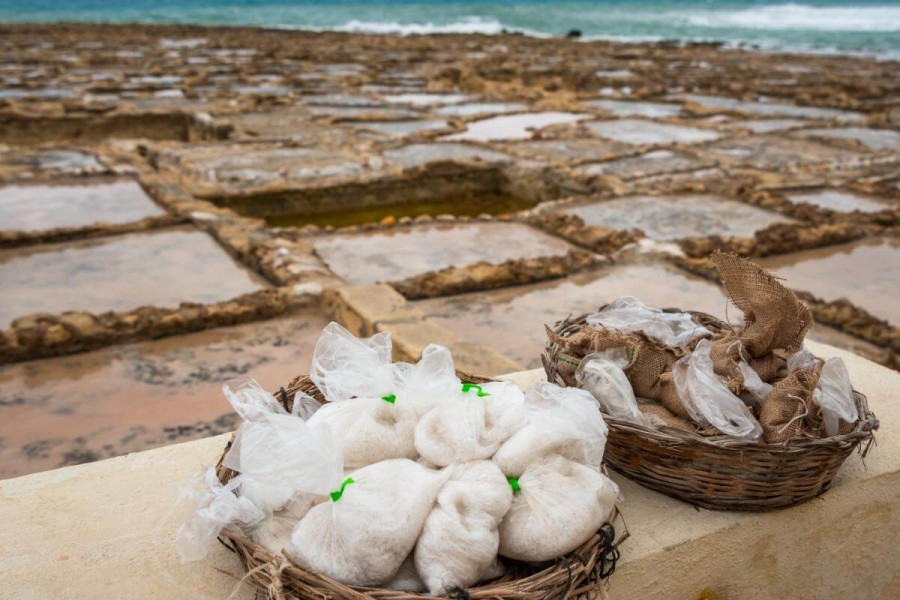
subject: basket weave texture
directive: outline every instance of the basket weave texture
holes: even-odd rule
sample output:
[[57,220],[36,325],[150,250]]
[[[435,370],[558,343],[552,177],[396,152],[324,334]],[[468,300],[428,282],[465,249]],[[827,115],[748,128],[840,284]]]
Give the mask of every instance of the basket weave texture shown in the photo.
[[[603,460],[615,470],[649,488],[704,508],[722,510],[762,511],[792,506],[811,499],[827,491],[836,473],[851,452],[865,442],[863,458],[874,440],[873,432],[879,425],[863,394],[853,391],[860,418],[851,431],[827,438],[790,440],[783,444],[769,444],[725,436],[705,437],[695,432],[664,426],[656,429],[603,414],[610,431]],[[561,386],[568,385],[558,370],[559,345],[551,337],[542,356],[543,365],[549,380]],[[562,320],[547,331],[564,338],[587,326],[587,314]],[[717,333],[732,329],[728,324],[708,314],[688,311],[696,322]],[[665,312],[686,312],[671,307]]]
[[[537,600],[551,598],[588,600],[603,592],[604,581],[614,572],[619,553],[618,547],[629,535],[617,510],[610,521],[606,523],[588,540],[573,552],[560,557],[550,566],[536,567],[505,559],[507,573],[501,578],[464,590],[450,590],[448,596],[452,598]],[[307,570],[286,554],[275,556],[240,533],[226,530],[218,536],[221,543],[237,554],[246,570],[245,580],[266,594],[267,598],[281,600],[299,599],[346,600],[377,599],[406,600],[434,598],[427,594],[347,585],[321,574]],[[308,376],[299,376],[275,394],[286,410],[290,411],[295,393],[302,390],[320,402],[326,401]],[[217,464],[216,471],[220,482],[225,483],[238,474],[222,465],[222,460],[234,441],[232,436]],[[463,382],[479,384],[493,381],[487,378],[457,372]],[[621,523],[619,535],[612,522]]]

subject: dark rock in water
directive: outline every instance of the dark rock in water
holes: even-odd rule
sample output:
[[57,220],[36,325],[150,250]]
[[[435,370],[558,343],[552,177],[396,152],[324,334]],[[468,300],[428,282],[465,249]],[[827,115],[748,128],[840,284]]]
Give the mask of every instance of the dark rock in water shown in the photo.
[[582,34],[581,30],[577,29],[572,29],[570,30],[569,30],[565,37],[567,38],[574,39],[581,38]]

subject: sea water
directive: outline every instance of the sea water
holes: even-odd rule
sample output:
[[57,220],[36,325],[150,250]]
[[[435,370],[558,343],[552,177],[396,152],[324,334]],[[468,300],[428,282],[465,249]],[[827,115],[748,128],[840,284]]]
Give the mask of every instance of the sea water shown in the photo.
[[790,4],[771,0],[590,0],[570,1],[536,0],[499,1],[475,0],[117,0],[0,0],[0,21],[30,21],[165,22],[219,25],[242,25],[384,34],[478,33],[491,35],[510,30],[536,36],[562,35],[577,28],[585,39],[602,38],[629,41],[677,40],[686,41],[717,41],[732,45],[814,52],[864,53],[887,59],[900,59],[900,0],[822,0]]

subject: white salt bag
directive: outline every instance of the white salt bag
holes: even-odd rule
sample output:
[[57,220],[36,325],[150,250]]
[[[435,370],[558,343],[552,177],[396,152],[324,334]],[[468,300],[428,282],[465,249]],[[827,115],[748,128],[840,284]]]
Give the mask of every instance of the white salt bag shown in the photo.
[[698,337],[711,334],[710,330],[694,322],[689,313],[667,313],[658,308],[646,306],[639,300],[629,296],[617,298],[600,311],[587,317],[587,323],[594,328],[613,329],[627,333],[639,332],[668,346],[678,347],[686,345]]
[[576,388],[562,388],[546,381],[537,381],[529,388],[525,396],[527,424],[516,432],[498,449],[493,459],[506,476],[519,477],[533,463],[548,456],[557,455],[597,469],[601,465],[607,437],[608,429],[593,397],[589,392]]
[[482,575],[489,569],[496,558],[499,545],[498,526],[510,507],[512,500],[512,490],[505,476],[494,463],[486,460],[454,465],[450,479],[440,490],[436,504],[425,522],[414,552],[416,570],[432,595],[441,595],[453,589],[465,589],[478,582]]
[[327,424],[343,443],[345,468],[355,469],[393,458],[417,459],[418,454],[415,447],[415,429],[419,416],[457,392],[459,386],[450,352],[447,348],[431,345],[425,349],[421,360],[415,365],[390,362],[391,343],[389,334],[379,334],[367,339],[358,339],[335,323],[330,323],[324,330],[317,343],[310,376],[329,401],[311,417],[310,424]]
[[175,549],[182,561],[195,561],[206,557],[213,542],[222,530],[229,527],[249,528],[261,522],[266,516],[265,512],[247,498],[239,497],[234,493],[243,481],[239,475],[224,485],[220,483],[213,468],[209,468],[202,477],[192,481],[193,490],[184,492],[181,499],[183,503],[191,504],[191,513],[189,518],[176,534]]
[[853,390],[845,364],[840,358],[830,358],[823,364],[817,385],[813,392],[813,402],[819,406],[822,412],[827,436],[834,436],[839,433],[840,421],[855,423],[859,418],[859,412],[854,399]]
[[425,592],[426,588],[415,567],[413,556],[412,554],[405,559],[400,568],[391,580],[383,585],[384,588],[392,590],[418,593]]
[[433,465],[442,466],[490,458],[511,435],[525,424],[524,395],[515,384],[508,382],[492,382],[479,385],[463,384],[455,395],[432,409],[419,420],[415,434],[415,446],[421,457]]
[[612,515],[618,495],[618,486],[599,471],[559,456],[553,456],[530,466],[520,478],[511,480],[511,484],[518,489],[514,494],[512,505],[499,527],[500,538],[499,555],[509,558],[529,562],[549,561],[574,550],[589,539]]
[[327,497],[303,493],[297,493],[280,511],[276,512],[253,529],[250,535],[251,540],[263,547],[272,554],[276,556],[280,555],[284,549],[289,548],[293,529],[312,507],[327,500]]
[[428,469],[408,459],[393,459],[365,467],[344,478],[331,494],[331,500],[313,507],[297,525],[292,535],[290,554],[303,567],[350,585],[379,586],[392,579],[414,547],[425,521],[432,509],[439,490],[449,474]]
[[[299,491],[323,496],[329,492],[333,473],[343,469],[342,449],[339,442],[326,427],[314,425],[293,414],[288,414],[278,402],[250,378],[225,382],[223,390],[237,412],[245,419],[236,433],[235,441],[223,460],[223,465],[241,474],[240,496],[249,499],[268,514],[281,509]],[[299,403],[299,397],[295,402],[295,408]]]
[[673,366],[673,376],[677,393],[691,418],[703,428],[713,426],[726,435],[757,441],[762,433],[762,427],[740,397],[733,394],[714,372],[711,356],[711,343],[707,338],[699,342],[692,353],[679,359]]

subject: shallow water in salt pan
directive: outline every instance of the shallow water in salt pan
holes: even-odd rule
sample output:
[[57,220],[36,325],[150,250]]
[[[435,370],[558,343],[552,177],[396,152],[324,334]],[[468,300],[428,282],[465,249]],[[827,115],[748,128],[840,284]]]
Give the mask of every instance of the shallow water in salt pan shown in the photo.
[[885,200],[865,196],[845,191],[833,189],[825,189],[816,191],[788,193],[787,198],[793,202],[804,202],[835,211],[846,212],[859,211],[865,213],[872,213],[900,207],[900,203],[891,203]]
[[599,226],[623,230],[639,228],[652,240],[675,240],[685,238],[718,235],[726,237],[747,237],[757,231],[775,223],[786,222],[785,217],[736,201],[709,195],[680,195],[659,197],[630,197],[578,206],[565,211],[578,216],[589,226]]
[[900,240],[892,237],[862,240],[847,244],[798,252],[761,259],[760,264],[785,280],[786,285],[794,289],[806,291],[826,301],[833,301],[843,297],[879,318],[885,319],[895,326],[900,323]]
[[48,230],[63,227],[79,227],[101,222],[117,224],[137,221],[147,217],[162,215],[166,212],[153,202],[135,181],[117,181],[113,182],[63,185],[11,185],[0,188],[0,230],[35,231]]
[[489,222],[485,223],[435,224],[365,233],[327,235],[314,240],[316,251],[334,272],[349,282],[356,284],[397,281],[416,275],[452,266],[463,267],[483,261],[498,264],[510,259],[531,258],[565,255],[571,247],[566,243],[522,224]]
[[[629,295],[637,297],[649,305],[699,310],[722,318],[726,317],[726,300],[720,288],[713,283],[682,272],[672,267],[659,265],[613,267],[599,272],[574,276],[561,280],[491,291],[418,301],[413,304],[429,317],[467,342],[477,343],[493,348],[528,368],[540,368],[540,355],[546,341],[543,324],[552,324],[565,317],[591,311],[620,296]],[[732,319],[739,318],[740,312],[730,308],[729,315]]]
[[685,126],[657,123],[650,121],[635,119],[623,119],[610,121],[592,122],[585,126],[600,137],[636,145],[684,143],[688,144],[716,140],[721,136],[715,131]]
[[553,125],[564,124],[571,124],[590,117],[590,115],[560,112],[536,112],[494,117],[476,121],[470,123],[465,131],[447,136],[443,139],[450,140],[467,140],[480,141],[526,139],[531,138],[534,131]]
[[182,302],[216,302],[261,289],[265,284],[257,276],[237,265],[221,247],[207,234],[187,227],[149,233],[131,234],[86,241],[2,251],[0,257],[0,328],[6,328],[14,318],[36,312],[60,313],[67,310],[83,310],[96,313],[112,310],[130,310],[141,306],[176,307]]

